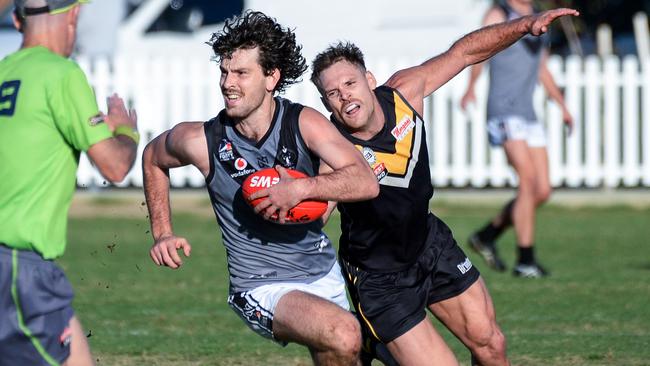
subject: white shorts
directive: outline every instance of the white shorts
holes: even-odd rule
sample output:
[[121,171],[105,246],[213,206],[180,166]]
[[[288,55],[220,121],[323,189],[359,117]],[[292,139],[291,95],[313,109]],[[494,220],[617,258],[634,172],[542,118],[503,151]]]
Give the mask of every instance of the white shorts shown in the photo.
[[490,118],[487,123],[488,136],[490,144],[494,146],[499,146],[508,140],[522,140],[526,141],[529,147],[546,147],[546,133],[542,123],[535,120],[530,121],[518,116],[507,116],[505,117],[498,117]]
[[282,345],[286,345],[286,342],[279,341],[273,337],[272,321],[275,309],[281,297],[292,291],[300,291],[312,294],[335,303],[344,309],[349,311],[349,305],[346,294],[345,284],[339,264],[335,262],[334,266],[326,276],[312,283],[296,283],[286,282],[264,285],[252,290],[230,294],[228,298],[228,304],[252,330],[264,337],[274,340]]

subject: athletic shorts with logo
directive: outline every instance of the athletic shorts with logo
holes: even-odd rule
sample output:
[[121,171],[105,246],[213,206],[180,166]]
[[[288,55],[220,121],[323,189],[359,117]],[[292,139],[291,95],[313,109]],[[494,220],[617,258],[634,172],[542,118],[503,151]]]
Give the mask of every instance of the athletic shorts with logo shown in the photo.
[[74,314],[71,304],[73,297],[73,290],[62,270],[55,262],[43,259],[39,254],[29,251],[13,249],[0,244],[0,366],[28,365],[32,366],[62,364],[70,355],[70,335],[69,322]]
[[254,332],[264,337],[275,341],[285,347],[288,343],[277,339],[273,336],[273,316],[277,305],[281,297],[292,291],[300,291],[314,295],[335,303],[345,310],[349,310],[349,305],[346,294],[344,282],[339,264],[335,262],[327,275],[311,283],[302,283],[282,282],[264,285],[248,291],[233,293],[228,297],[228,304]]
[[383,343],[391,342],[411,329],[425,318],[427,306],[459,295],[477,281],[480,274],[457,244],[449,228],[440,220],[430,215],[427,242],[416,262],[409,268],[398,272],[386,273],[372,273],[348,264],[345,260],[341,259],[343,275],[347,283],[351,298],[364,331]]
[[547,143],[546,140],[546,133],[543,125],[540,121],[534,120],[528,120],[519,116],[513,116],[495,117],[489,118],[487,122],[488,139],[492,146],[499,146],[509,140],[521,140],[526,141],[529,147],[545,147]]

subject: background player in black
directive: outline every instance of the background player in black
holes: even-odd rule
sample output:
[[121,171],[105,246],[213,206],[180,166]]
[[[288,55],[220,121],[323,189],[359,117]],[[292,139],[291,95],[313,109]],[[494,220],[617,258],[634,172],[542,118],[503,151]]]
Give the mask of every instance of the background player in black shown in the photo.
[[[426,307],[449,328],[471,351],[477,362],[486,365],[507,365],[505,339],[496,322],[492,302],[484,283],[456,243],[446,225],[428,212],[428,199],[432,196],[429,180],[424,187],[413,187],[422,168],[428,170],[425,145],[416,155],[417,134],[423,132],[421,117],[425,98],[468,66],[487,59],[527,34],[541,35],[553,20],[563,15],[579,15],[572,9],[557,9],[484,28],[460,39],[447,51],[419,65],[399,71],[382,86],[375,89],[377,83],[373,75],[366,70],[362,54],[356,46],[349,44],[338,44],[318,55],[312,64],[312,77],[334,122],[348,139],[357,145],[373,168],[380,182],[380,195],[373,200],[354,204],[339,204],[342,220],[342,231],[340,255],[352,299],[366,332],[385,343],[399,364],[409,365],[438,364],[458,364],[456,358],[426,317]],[[403,204],[415,211],[404,215],[393,214]],[[385,227],[399,228],[401,223],[407,226],[402,235],[396,235]],[[427,191],[426,197],[417,196],[419,191]],[[372,235],[372,224],[379,235]],[[402,159],[403,167],[393,159]],[[395,167],[404,169],[399,172],[393,171]],[[409,145],[411,149],[404,149],[403,144]]]

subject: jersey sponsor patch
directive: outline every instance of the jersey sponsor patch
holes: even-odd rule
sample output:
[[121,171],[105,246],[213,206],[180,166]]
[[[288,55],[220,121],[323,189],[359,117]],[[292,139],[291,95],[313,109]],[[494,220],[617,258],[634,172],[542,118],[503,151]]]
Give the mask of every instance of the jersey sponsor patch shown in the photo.
[[246,176],[256,171],[254,170],[256,169],[249,169],[241,168],[244,170],[240,170],[236,172],[229,174],[231,178],[237,178]]
[[388,172],[387,171],[384,163],[382,162],[373,167],[373,171],[376,176],[378,181],[380,181],[386,176]]
[[363,156],[369,164],[371,166],[373,166],[376,162],[376,155],[372,149],[368,147],[363,147],[362,150],[362,154]]
[[400,122],[396,126],[396,127],[391,130],[391,134],[399,141],[400,141],[415,127],[415,123],[409,116],[405,114]]
[[222,161],[229,161],[234,159],[234,155],[233,151],[232,144],[229,140],[223,139],[220,143],[218,151],[219,155],[219,160]]
[[377,156],[371,148],[367,147],[362,147],[361,152],[363,156],[373,170],[373,171],[376,176],[378,181],[380,181],[388,174],[385,164],[382,162],[377,163]]
[[245,159],[240,157],[236,159],[234,165],[237,170],[240,171],[244,170],[248,165],[248,163]]

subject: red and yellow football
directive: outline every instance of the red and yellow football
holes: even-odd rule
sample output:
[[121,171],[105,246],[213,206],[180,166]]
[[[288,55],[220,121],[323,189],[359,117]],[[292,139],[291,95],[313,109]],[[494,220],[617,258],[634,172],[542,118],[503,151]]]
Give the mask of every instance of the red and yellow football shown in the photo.
[[[242,184],[242,194],[245,200],[253,207],[265,199],[261,198],[250,200],[249,198],[252,194],[260,190],[268,188],[278,183],[280,179],[277,171],[273,168],[265,168],[249,175]],[[289,210],[285,219],[285,224],[299,224],[312,222],[320,218],[327,210],[327,202],[312,200],[304,200]],[[307,177],[307,175],[299,171],[287,168],[287,172],[294,178],[298,179]],[[278,213],[274,213],[270,218],[271,221],[278,221]]]

